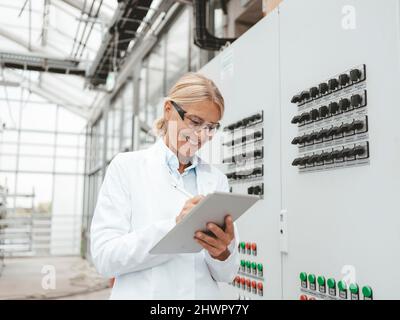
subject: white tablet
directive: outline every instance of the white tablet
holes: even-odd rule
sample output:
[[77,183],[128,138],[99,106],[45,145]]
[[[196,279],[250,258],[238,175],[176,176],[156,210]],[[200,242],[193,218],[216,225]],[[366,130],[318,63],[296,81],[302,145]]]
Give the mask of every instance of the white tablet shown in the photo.
[[259,200],[260,196],[251,195],[237,194],[221,192],[216,192],[208,195],[195,206],[181,222],[172,229],[149,251],[153,254],[195,253],[198,252],[203,248],[193,238],[196,231],[205,231],[207,223],[212,222],[222,227],[224,226],[224,220],[226,215],[230,214],[235,221]]

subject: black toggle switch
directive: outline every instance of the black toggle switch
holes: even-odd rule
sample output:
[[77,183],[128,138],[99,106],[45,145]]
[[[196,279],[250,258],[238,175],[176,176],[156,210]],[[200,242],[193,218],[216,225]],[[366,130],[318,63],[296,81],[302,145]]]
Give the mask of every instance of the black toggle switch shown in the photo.
[[253,194],[258,195],[262,194],[262,187],[260,186],[255,186],[253,190]]
[[310,156],[309,158],[308,156],[307,164],[312,165],[313,165],[315,161],[314,156]]
[[360,156],[365,154],[366,150],[365,147],[361,146],[358,146],[354,148],[354,153],[356,156]]
[[332,91],[336,90],[339,86],[339,83],[337,79],[336,78],[332,78],[334,79],[330,79],[328,82],[330,91],[331,90]]
[[233,131],[235,128],[235,124],[232,124],[228,126],[228,130]]
[[345,86],[350,82],[350,78],[348,74],[341,74],[339,77],[339,82],[341,86]]
[[262,132],[260,131],[258,131],[254,133],[253,137],[254,139],[258,139],[258,138],[262,137]]
[[246,126],[251,122],[250,118],[245,118],[241,120],[243,121],[242,122],[244,126]]
[[250,122],[254,122],[261,119],[262,118],[261,114],[258,114],[254,115],[248,118]]
[[351,96],[351,105],[355,108],[359,107],[362,103],[362,96],[358,94]]
[[296,116],[292,119],[291,123],[293,124],[297,124],[301,122],[301,116]]
[[319,118],[319,111],[316,109],[314,109],[310,111],[310,114],[311,120],[317,120],[315,119]]
[[261,157],[262,155],[262,151],[260,150],[255,150],[254,153],[254,157]]
[[341,133],[345,133],[349,132],[353,130],[352,128],[352,124],[344,124],[342,125],[341,125],[339,130]]
[[328,136],[332,136],[332,137],[338,134],[339,134],[339,127],[334,127],[330,129],[329,128],[327,135]]
[[332,151],[331,155],[332,157],[332,159],[339,159],[343,157],[342,155],[342,151],[334,150],[336,151]]
[[243,122],[242,121],[238,121],[235,125],[235,128],[239,128],[243,126]]
[[262,173],[262,169],[260,168],[256,168],[253,170],[253,174],[257,174],[255,175],[260,174]]
[[352,130],[360,130],[364,128],[364,122],[360,120],[355,120],[357,121],[354,121],[351,125]]
[[301,100],[300,95],[297,95],[293,96],[293,97],[291,101],[291,103],[299,103]]
[[236,173],[234,172],[230,173],[229,173],[226,175],[228,179],[236,179],[237,177],[236,178]]
[[301,143],[301,137],[296,137],[292,140],[291,144],[296,145]]
[[311,141],[316,140],[318,137],[318,133],[316,132],[314,132],[310,134],[308,138],[310,142]]
[[310,99],[310,92],[308,91],[303,91],[300,95],[300,100],[301,102],[306,100]]
[[247,118],[249,121],[249,123],[252,123],[256,121],[256,116],[254,115],[252,116],[251,116]]
[[319,86],[319,90],[321,94],[324,94],[328,92],[329,90],[328,84],[326,83],[321,83]]
[[323,152],[320,156],[321,161],[330,161],[334,158],[332,158],[332,154],[331,153]]
[[300,143],[303,144],[309,142],[309,135],[305,135],[301,137],[300,138]]
[[339,110],[339,104],[336,102],[332,102],[329,104],[329,108],[330,114],[336,114]]
[[362,76],[362,72],[358,69],[354,69],[350,71],[350,78],[352,82],[356,82],[360,80]]
[[305,166],[307,164],[310,157],[308,156],[303,157],[300,161],[300,165]]
[[325,129],[322,129],[322,130],[318,132],[317,136],[317,140],[319,140],[325,138],[329,136],[329,131]]
[[318,163],[323,162],[322,155],[323,154],[317,154],[319,155],[315,155],[315,162]]
[[339,102],[339,106],[342,111],[347,111],[350,107],[350,100],[346,98],[345,99],[341,99]]
[[300,117],[300,122],[310,121],[308,120],[310,120],[310,114],[308,113],[303,113]]
[[329,112],[329,110],[327,106],[323,106],[319,108],[320,117],[323,118],[327,116]]
[[292,162],[292,166],[297,166],[301,165],[301,162],[302,158],[297,158]]
[[310,94],[311,98],[316,98],[319,94],[319,89],[316,87],[312,87],[310,90]]
[[353,149],[347,148],[343,150],[342,149],[341,153],[343,157],[348,158],[353,157],[355,156],[354,147]]
[[323,161],[321,160],[321,156],[320,154],[316,154],[311,157],[313,162],[316,163]]

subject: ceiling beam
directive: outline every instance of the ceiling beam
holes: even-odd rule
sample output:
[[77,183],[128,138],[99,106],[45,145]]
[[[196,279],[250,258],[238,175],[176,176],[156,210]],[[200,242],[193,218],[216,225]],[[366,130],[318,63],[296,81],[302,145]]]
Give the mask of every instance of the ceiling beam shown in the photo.
[[13,71],[7,70],[7,82],[15,83],[19,83],[21,88],[24,88],[38,95],[52,103],[56,104],[86,119],[87,119],[89,115],[88,108],[83,107],[75,101],[65,96],[56,95],[53,90],[49,90],[38,85],[38,83],[29,80]]
[[26,49],[31,52],[45,53],[45,51],[41,48],[33,45],[29,46],[29,42],[24,39],[1,27],[0,28],[0,36],[1,36],[10,40],[25,48]]
[[[90,12],[89,11],[90,6],[86,6],[86,9],[85,6],[85,2],[80,0],[56,0],[65,3],[74,8],[88,15],[89,15]],[[110,21],[112,17],[104,12],[105,11],[100,10],[99,15],[101,19],[106,20],[103,22],[108,22]]]
[[54,73],[63,74],[70,74],[74,75],[85,76],[86,70],[79,66],[80,62],[77,60],[64,59],[49,57],[50,56],[28,54],[24,54],[8,52],[0,52],[0,64],[5,68],[19,69],[35,71]]

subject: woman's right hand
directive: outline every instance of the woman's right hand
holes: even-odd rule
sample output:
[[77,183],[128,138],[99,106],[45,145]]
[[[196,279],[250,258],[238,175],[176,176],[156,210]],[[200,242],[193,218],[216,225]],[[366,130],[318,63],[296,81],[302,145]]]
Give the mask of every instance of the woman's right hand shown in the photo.
[[198,195],[186,201],[183,208],[180,213],[176,218],[176,224],[180,223],[185,216],[189,213],[191,209],[197,205],[204,197],[203,195]]

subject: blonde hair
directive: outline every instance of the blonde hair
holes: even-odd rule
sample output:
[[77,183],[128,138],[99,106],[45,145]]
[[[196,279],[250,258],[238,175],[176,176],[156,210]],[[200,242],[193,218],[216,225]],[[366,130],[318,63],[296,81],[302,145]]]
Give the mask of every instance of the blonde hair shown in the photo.
[[[219,108],[221,119],[224,112],[224,100],[221,93],[213,81],[198,73],[189,72],[182,76],[171,89],[168,95],[165,99],[165,101],[173,101],[180,105],[187,105],[207,101],[214,103]],[[154,128],[156,135],[162,136],[166,134],[167,130],[167,121],[164,116],[155,121]]]

